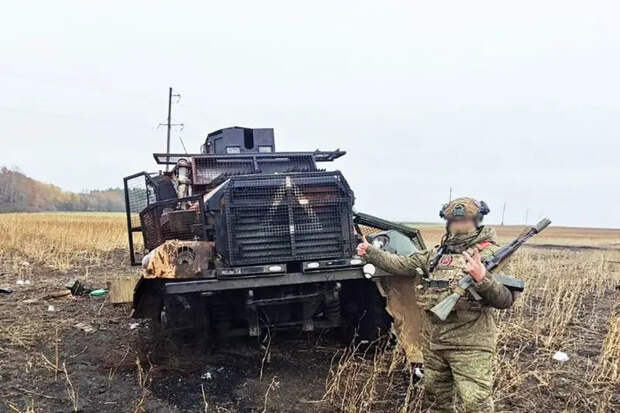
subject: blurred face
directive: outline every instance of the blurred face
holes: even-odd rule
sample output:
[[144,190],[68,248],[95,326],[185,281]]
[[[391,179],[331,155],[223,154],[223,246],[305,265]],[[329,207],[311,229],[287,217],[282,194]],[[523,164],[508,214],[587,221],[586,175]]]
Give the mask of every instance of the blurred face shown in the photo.
[[455,219],[450,221],[448,225],[448,231],[452,234],[460,234],[469,233],[475,231],[476,227],[474,219],[470,218],[463,218],[459,219]]

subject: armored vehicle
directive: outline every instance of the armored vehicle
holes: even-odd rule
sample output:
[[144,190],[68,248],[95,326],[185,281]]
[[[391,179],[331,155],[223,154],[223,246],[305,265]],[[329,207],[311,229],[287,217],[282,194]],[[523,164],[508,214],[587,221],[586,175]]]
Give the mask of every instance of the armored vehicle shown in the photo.
[[153,319],[167,329],[194,329],[218,337],[237,335],[258,336],[269,329],[301,328],[304,332],[320,328],[346,327],[356,328],[361,336],[370,337],[390,325],[390,317],[385,311],[385,301],[372,281],[389,275],[366,265],[355,253],[355,245],[365,233],[370,234],[375,245],[390,251],[405,254],[425,248],[419,232],[414,229],[354,211],[354,194],[341,172],[319,169],[317,164],[333,161],[345,155],[345,151],[276,152],[273,129],[257,129],[230,127],[210,133],[198,154],[155,153],[156,164],[166,167],[166,172],[151,173],[141,172],[124,178],[125,199],[131,264],[143,266],[143,274],[134,291],[134,317]]

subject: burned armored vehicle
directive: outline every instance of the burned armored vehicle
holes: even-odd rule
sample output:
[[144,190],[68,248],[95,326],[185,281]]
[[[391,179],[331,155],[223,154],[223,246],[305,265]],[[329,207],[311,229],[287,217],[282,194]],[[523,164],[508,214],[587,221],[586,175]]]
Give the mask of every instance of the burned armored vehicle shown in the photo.
[[408,254],[425,246],[417,230],[354,211],[354,194],[341,172],[320,170],[317,164],[335,160],[344,155],[344,151],[276,152],[273,129],[255,129],[232,127],[209,133],[199,154],[154,154],[155,161],[167,172],[152,173],[142,172],[124,178],[125,196],[131,263],[143,266],[143,274],[134,291],[134,317],[154,319],[167,329],[194,329],[216,337],[236,335],[257,336],[268,329],[299,328],[307,332],[317,328],[354,327],[363,336],[370,336],[389,326],[390,319],[385,310],[385,302],[377,290],[374,279],[388,275],[377,270],[371,277],[362,260],[355,255],[355,247],[363,233],[371,233],[375,244],[393,252]]

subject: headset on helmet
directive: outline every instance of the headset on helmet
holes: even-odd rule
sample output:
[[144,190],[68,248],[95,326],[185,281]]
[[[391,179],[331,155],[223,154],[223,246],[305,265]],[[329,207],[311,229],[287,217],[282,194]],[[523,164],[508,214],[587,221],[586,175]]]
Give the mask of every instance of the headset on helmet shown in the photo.
[[[467,198],[463,198],[463,202],[472,201],[476,207],[477,211],[475,218],[474,216],[477,226],[482,221],[484,216],[490,212],[490,208],[486,202]],[[446,211],[450,205],[460,199],[457,199],[449,203],[444,204],[440,210],[439,215],[442,218],[447,220],[451,217],[446,216]],[[453,208],[453,216],[457,211],[461,211],[459,215],[465,216],[466,212],[465,206],[461,203],[457,203]]]

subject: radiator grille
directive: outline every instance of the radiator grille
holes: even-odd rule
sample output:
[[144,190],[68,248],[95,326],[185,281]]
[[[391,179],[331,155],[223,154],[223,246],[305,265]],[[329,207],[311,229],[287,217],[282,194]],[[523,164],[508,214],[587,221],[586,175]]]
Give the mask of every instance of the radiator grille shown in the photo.
[[307,173],[260,176],[233,177],[226,190],[224,215],[220,223],[226,227],[226,246],[220,239],[218,250],[224,251],[231,265],[239,265],[296,261],[351,256],[353,251],[352,216],[353,195],[339,171],[328,173]]

